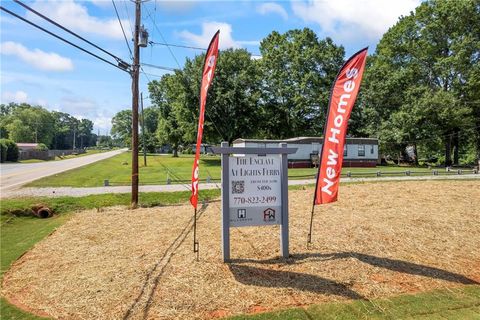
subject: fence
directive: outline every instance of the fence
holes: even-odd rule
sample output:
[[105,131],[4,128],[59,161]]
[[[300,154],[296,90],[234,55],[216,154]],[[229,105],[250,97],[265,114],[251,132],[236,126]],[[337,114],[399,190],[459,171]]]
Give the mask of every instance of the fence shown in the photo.
[[[341,174],[341,178],[357,178],[380,177],[405,176],[446,176],[469,174],[479,174],[479,170],[475,168],[473,169],[463,169],[437,170],[437,169],[426,171],[413,171],[409,170],[401,171],[390,171],[354,172],[348,171]],[[190,185],[192,179],[183,179],[166,177],[168,178],[164,181],[142,181],[141,185],[178,184],[183,184]],[[129,185],[131,181],[116,181],[104,180],[104,186],[114,186]],[[316,174],[296,175],[288,175],[289,180],[302,179],[316,179]],[[220,177],[216,177],[214,178],[209,176],[205,179],[199,179],[200,182],[209,183],[216,183],[221,181]]]
[[86,152],[84,149],[78,149],[74,150],[47,150],[43,151],[37,150],[20,150],[19,153],[19,160],[39,159],[40,160],[53,160],[58,156],[65,156],[73,154],[82,154]]

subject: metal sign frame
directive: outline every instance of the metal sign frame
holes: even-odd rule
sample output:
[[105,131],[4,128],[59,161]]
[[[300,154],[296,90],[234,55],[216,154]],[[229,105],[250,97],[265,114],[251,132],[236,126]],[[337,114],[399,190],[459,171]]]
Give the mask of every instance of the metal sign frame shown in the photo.
[[213,147],[212,149],[215,154],[221,154],[221,160],[222,174],[221,178],[222,186],[221,192],[222,198],[222,242],[223,262],[230,262],[230,210],[229,187],[230,183],[229,174],[229,158],[230,154],[251,154],[255,155],[278,154],[281,158],[281,173],[280,178],[281,182],[281,207],[280,248],[282,257],[287,258],[289,255],[289,236],[288,197],[288,154],[296,153],[297,148],[287,148],[287,143],[279,143],[279,148],[265,148],[243,147],[230,147],[228,142],[222,142],[220,147]]

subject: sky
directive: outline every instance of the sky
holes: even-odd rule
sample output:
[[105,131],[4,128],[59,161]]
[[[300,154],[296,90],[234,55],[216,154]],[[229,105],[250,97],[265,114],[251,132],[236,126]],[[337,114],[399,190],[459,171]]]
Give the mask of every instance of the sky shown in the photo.
[[[245,48],[259,59],[259,42],[274,30],[283,33],[291,29],[312,28],[320,40],[329,36],[338,45],[344,46],[347,57],[366,46],[373,52],[382,35],[403,15],[407,15],[419,5],[421,0],[368,0],[270,1],[171,1],[149,0],[142,3],[142,23],[149,32],[149,41],[205,48],[216,30],[220,29],[220,49],[232,48]],[[94,133],[108,134],[111,127],[111,118],[119,111],[131,108],[131,80],[130,75],[67,44],[1,10],[0,19],[0,99],[1,103],[24,102],[42,106],[49,110],[66,112],[78,118],[87,118],[94,121]],[[21,0],[27,5],[125,61],[131,62],[130,54],[111,0],[78,1],[74,0],[51,0],[33,1]],[[189,49],[156,45],[150,45],[140,50],[141,62],[169,68],[181,68],[186,59],[202,53],[200,49]],[[19,15],[116,64],[114,59],[52,25],[10,0],[2,0],[1,5]],[[128,41],[131,48],[135,4],[129,0],[114,0]],[[144,66],[140,79],[140,90],[144,96],[144,107],[149,106],[147,81],[157,79],[170,71]]]

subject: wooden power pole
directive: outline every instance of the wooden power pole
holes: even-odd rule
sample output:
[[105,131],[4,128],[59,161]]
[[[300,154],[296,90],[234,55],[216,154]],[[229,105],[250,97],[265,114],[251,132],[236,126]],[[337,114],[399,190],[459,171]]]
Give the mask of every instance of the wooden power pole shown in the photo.
[[131,181],[132,185],[131,198],[131,206],[133,209],[138,207],[138,190],[139,178],[138,155],[138,121],[139,87],[140,52],[139,47],[140,22],[141,18],[141,0],[135,0],[135,4],[136,8],[135,13],[134,47],[134,51],[132,71],[132,174]]

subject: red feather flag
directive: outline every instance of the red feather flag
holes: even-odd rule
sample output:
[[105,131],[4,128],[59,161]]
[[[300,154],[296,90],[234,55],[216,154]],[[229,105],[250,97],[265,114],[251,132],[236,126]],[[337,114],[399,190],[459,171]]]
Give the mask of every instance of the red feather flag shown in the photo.
[[319,204],[331,203],[337,200],[339,183],[342,166],[344,145],[348,122],[353,107],[360,87],[366,60],[368,48],[364,48],[352,56],[342,67],[336,78],[331,92],[324,134],[322,149],[320,156],[320,164],[317,179],[314,200],[314,205]]
[[192,171],[192,194],[190,198],[190,202],[195,209],[197,209],[199,185],[199,162],[204,124],[205,107],[208,90],[213,80],[215,70],[218,56],[219,32],[218,30],[213,37],[208,48],[205,59],[201,86],[200,91],[200,111],[197,136],[195,158]]

